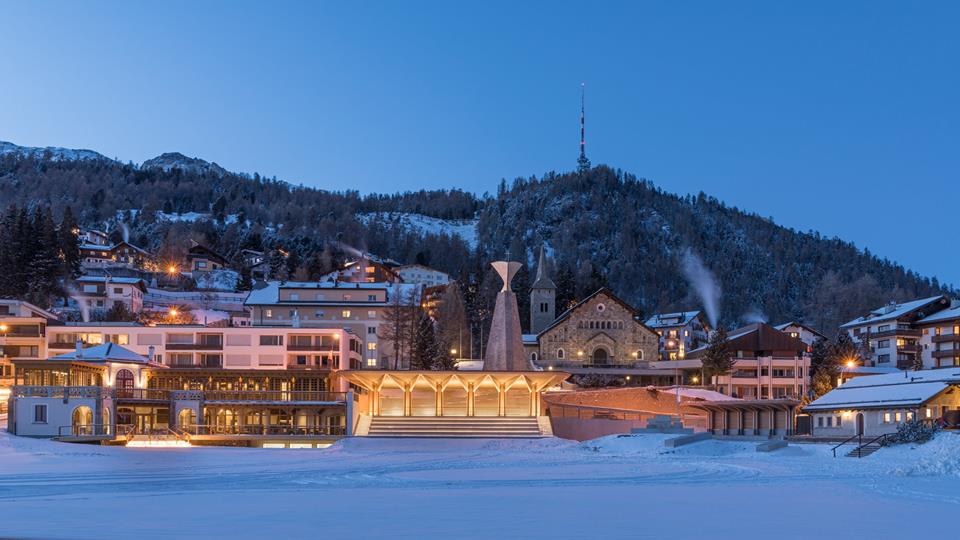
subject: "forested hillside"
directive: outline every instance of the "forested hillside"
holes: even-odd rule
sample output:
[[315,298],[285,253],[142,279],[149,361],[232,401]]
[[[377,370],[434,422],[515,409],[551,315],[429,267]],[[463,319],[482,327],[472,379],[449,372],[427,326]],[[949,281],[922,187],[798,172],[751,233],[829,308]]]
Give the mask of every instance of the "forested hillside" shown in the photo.
[[[801,319],[831,334],[839,323],[885,302],[952,291],[940,284],[859,250],[847,242],[783,228],[767,219],[728,206],[706,195],[682,197],[662,192],[645,180],[602,166],[583,174],[571,173],[501,182],[496,194],[480,197],[461,191],[425,191],[363,197],[356,191],[334,192],[296,186],[274,179],[231,173],[204,161],[168,154],[139,166],[106,159],[70,159],[47,152],[10,152],[0,155],[0,203],[50,207],[58,220],[69,206],[81,225],[105,227],[164,257],[177,258],[192,238],[236,259],[243,248],[289,251],[287,274],[296,279],[313,279],[347,255],[337,249],[337,240],[403,262],[421,262],[450,273],[462,281],[471,318],[484,319],[498,284],[487,262],[506,256],[532,264],[534,251],[545,242],[564,306],[604,284],[645,313],[702,306],[701,296],[714,297],[720,320],[728,325],[761,318],[776,322]],[[448,220],[477,219],[475,245],[446,231],[411,227],[396,215],[417,214]],[[530,271],[523,271],[514,283],[521,297],[522,320],[527,323],[525,295]]]

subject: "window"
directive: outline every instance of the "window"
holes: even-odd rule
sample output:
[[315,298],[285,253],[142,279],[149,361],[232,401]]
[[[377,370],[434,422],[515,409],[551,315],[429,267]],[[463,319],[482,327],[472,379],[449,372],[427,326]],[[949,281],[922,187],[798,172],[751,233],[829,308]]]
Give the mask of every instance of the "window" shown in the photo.
[[372,294],[367,296],[368,301],[373,302],[377,300],[377,298],[375,294]]
[[371,310],[367,312],[367,317],[370,319],[375,319],[377,315],[377,312],[373,310]]
[[34,423],[47,423],[47,404],[34,405]]
[[902,421],[902,413],[900,412],[896,412],[894,416],[896,422],[898,422],[898,423]]
[[842,418],[841,416],[837,416],[836,419],[836,427],[841,427],[841,422],[842,422],[841,418]]
[[906,414],[906,420],[908,421],[912,421],[914,418],[914,414],[912,411],[908,411]]
[[932,418],[932,413],[933,415],[932,409],[928,407],[928,408],[925,409],[925,417],[928,419]]
[[283,345],[283,336],[275,335],[261,335],[259,339],[261,346],[278,346]]
[[890,361],[890,355],[888,354],[882,354],[877,356],[877,362],[880,363],[889,363]]
[[889,412],[885,412],[883,416],[883,422],[886,423],[890,423],[892,419],[891,417],[891,413]]
[[888,324],[884,325],[880,325],[877,330],[878,332],[882,332],[889,331],[890,329],[890,325]]
[[377,346],[377,343],[375,342],[368,342],[367,345],[367,349],[371,351],[372,351],[376,350]]
[[295,360],[297,365],[307,365],[308,360],[308,356],[306,355],[296,355]]
[[319,310],[315,311],[315,317],[317,318],[321,318],[324,316],[324,312],[322,311]]
[[123,289],[119,287],[114,287],[113,290],[114,294],[121,294],[123,293]]
[[272,309],[267,309],[264,311],[265,317],[270,318],[274,317],[273,316]]
[[817,420],[817,424],[820,428],[824,427],[824,417],[822,416],[818,416]]
[[342,317],[345,318],[350,318],[351,316],[351,311],[349,310],[343,310],[341,314]]
[[557,348],[556,357],[559,359],[563,359],[565,355],[564,349],[560,348],[558,350]]
[[376,335],[376,332],[377,328],[372,326],[368,326],[366,331],[367,335]]
[[890,342],[890,340],[886,339],[882,340],[877,341],[877,348],[889,348]]
[[197,268],[206,268],[207,266],[207,262],[205,261],[197,261],[196,264]]
[[596,309],[598,312],[602,312],[605,311],[605,305],[601,303],[597,305]]
[[129,345],[129,335],[125,334],[106,334],[106,340],[111,343],[119,345]]
[[799,338],[799,333],[797,332],[790,332],[790,336],[793,338]]
[[377,365],[377,360],[374,358],[368,358],[367,361],[367,366],[370,367],[376,367]]
[[828,427],[833,427],[833,418],[832,416],[828,416],[826,420],[827,426]]
[[532,362],[536,362],[538,360],[538,356],[537,352],[532,352],[530,358]]
[[290,300],[293,301],[299,301],[300,299],[299,294],[297,293],[291,293],[290,296]]
[[343,300],[345,301],[349,301],[352,300],[352,295],[348,294],[344,294],[343,296]]

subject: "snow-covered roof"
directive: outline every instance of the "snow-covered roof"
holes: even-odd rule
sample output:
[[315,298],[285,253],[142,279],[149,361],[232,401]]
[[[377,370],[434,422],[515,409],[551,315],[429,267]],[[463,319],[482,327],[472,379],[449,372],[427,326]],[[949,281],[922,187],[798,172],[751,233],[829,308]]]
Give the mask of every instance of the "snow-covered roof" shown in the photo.
[[645,323],[648,327],[655,328],[662,328],[683,325],[702,314],[699,309],[694,311],[688,311],[669,313],[655,314],[648,319]]
[[522,334],[522,340],[523,344],[528,345],[536,345],[538,342],[538,334]]
[[100,362],[109,362],[151,364],[150,360],[143,356],[113,343],[107,343],[83,349],[79,353],[75,350],[47,359],[50,361],[69,361],[99,363]]
[[928,316],[916,322],[916,324],[920,325],[939,322],[949,320],[960,319],[960,306],[959,306],[946,309]]
[[823,334],[809,326],[795,321],[792,321],[774,326],[777,330],[782,331],[791,326],[799,327],[805,329],[818,336],[826,338]]
[[[287,282],[269,281],[265,287],[251,291],[245,301],[245,305],[270,305],[280,303],[279,296],[279,289],[319,290],[386,290],[388,296],[387,303],[391,300],[395,294],[402,294],[401,298],[409,297],[412,292],[415,301],[419,302],[421,288],[420,284],[415,284],[384,282],[375,283],[359,282]],[[365,305],[377,304],[377,302],[359,302]],[[338,304],[348,303],[346,302],[334,302]]]
[[[680,396],[691,399],[699,399],[709,401],[741,401],[741,399],[714,391],[700,388],[690,388],[681,386],[679,389]],[[676,386],[658,387],[656,389],[658,392],[675,395],[679,392]]]
[[879,322],[897,319],[914,311],[933,303],[944,299],[943,295],[936,296],[902,303],[893,304],[872,310],[870,313],[841,325],[841,328],[848,328]]
[[853,378],[806,406],[805,410],[813,411],[824,410],[911,407],[918,407],[953,384],[960,384],[960,368],[952,367],[932,370],[911,371]]
[[100,283],[121,284],[138,285],[145,290],[146,288],[144,281],[140,278],[128,277],[88,276],[81,276],[76,279],[77,282],[84,283]]

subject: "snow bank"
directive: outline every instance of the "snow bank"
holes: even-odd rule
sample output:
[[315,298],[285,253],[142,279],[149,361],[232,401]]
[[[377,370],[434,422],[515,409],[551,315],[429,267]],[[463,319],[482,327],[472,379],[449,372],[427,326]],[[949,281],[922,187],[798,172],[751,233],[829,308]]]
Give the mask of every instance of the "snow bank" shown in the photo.
[[207,290],[227,291],[231,292],[235,291],[239,280],[239,274],[235,271],[227,269],[221,269],[208,272],[195,272],[192,274],[198,289]]
[[875,453],[887,462],[892,462],[891,473],[906,476],[951,476],[960,477],[960,435],[953,433],[940,433],[932,440],[923,444],[912,444],[893,446]]

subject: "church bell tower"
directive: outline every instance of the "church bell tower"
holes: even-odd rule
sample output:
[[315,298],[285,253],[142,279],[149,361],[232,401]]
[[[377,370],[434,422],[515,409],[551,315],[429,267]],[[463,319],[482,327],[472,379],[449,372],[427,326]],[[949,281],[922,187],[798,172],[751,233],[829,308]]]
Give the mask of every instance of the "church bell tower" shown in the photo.
[[530,333],[538,334],[549,325],[553,323],[556,317],[555,309],[556,293],[556,286],[549,276],[546,262],[545,247],[541,246],[539,254],[536,276],[530,290]]

